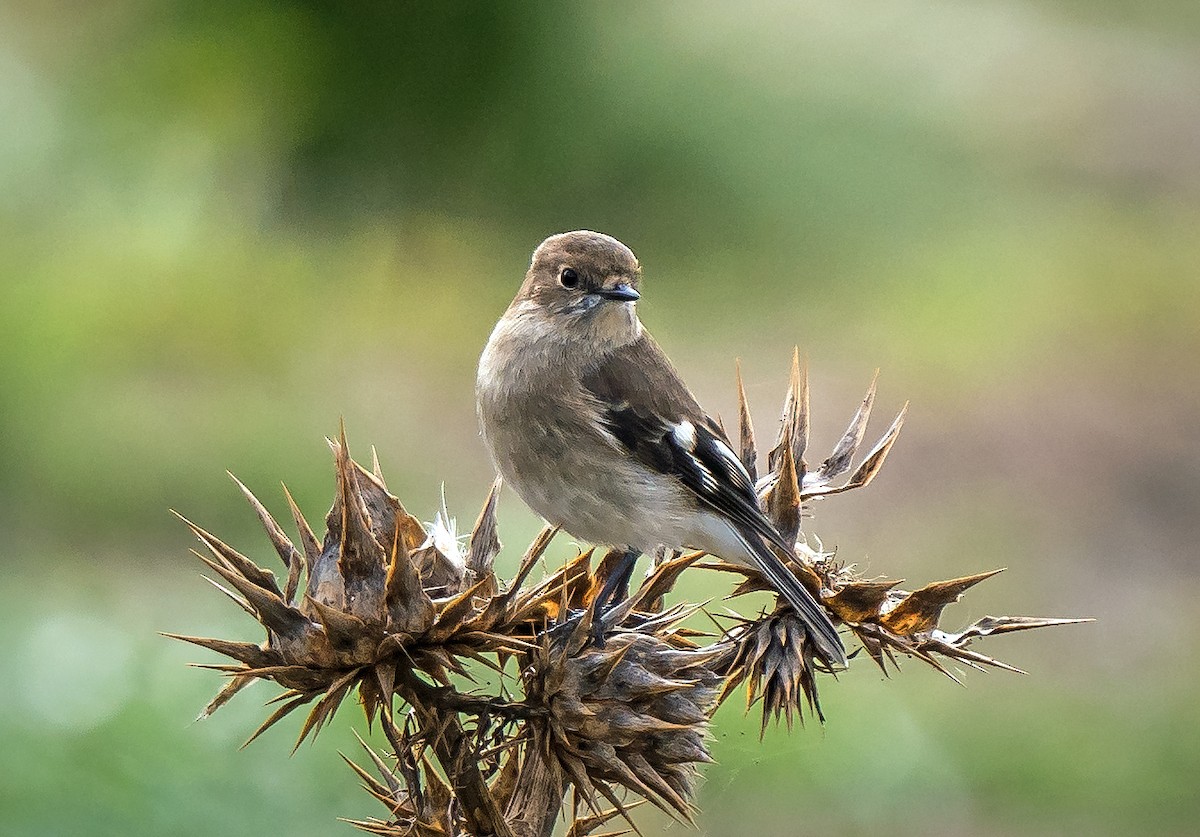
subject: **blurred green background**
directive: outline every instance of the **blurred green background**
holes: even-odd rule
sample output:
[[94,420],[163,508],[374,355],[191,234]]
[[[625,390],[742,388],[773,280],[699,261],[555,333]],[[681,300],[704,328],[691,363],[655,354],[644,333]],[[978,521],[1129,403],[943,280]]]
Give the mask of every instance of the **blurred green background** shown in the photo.
[[[325,436],[344,418],[359,457],[376,447],[393,488],[426,521],[445,497],[467,528],[492,478],[473,418],[474,360],[544,235],[584,226],[629,243],[646,266],[642,314],[710,410],[734,416],[733,357],[741,357],[761,436],[773,433],[793,344],[811,359],[817,449],[832,445],[877,366],[882,414],[912,399],[909,422],[883,474],[868,490],[827,501],[809,526],[844,559],[911,584],[1008,566],[946,614],[952,628],[989,613],[1099,617],[1098,623],[992,640],[983,647],[1031,674],[966,673],[966,689],[915,663],[887,681],[867,663],[822,687],[828,725],[757,738],[757,720],[731,705],[720,713],[698,821],[708,835],[1192,833],[1200,826],[1200,604],[1200,6],[1190,0],[590,3],[22,2],[0,5],[0,674],[0,831],[7,835],[351,835],[335,818],[381,814],[334,753],[353,751],[354,710],[289,759],[298,723],[285,723],[242,752],[272,690],[253,688],[208,722],[189,724],[220,680],[184,664],[213,657],[156,636],[159,630],[257,639],[255,627],[200,579],[175,507],[270,566],[269,547],[223,470],[228,467],[282,514],[281,479],[315,521],[333,496]],[[538,523],[509,493],[500,519],[510,565]],[[687,833],[643,812],[644,833]],[[692,595],[719,596],[722,580],[700,576]]]

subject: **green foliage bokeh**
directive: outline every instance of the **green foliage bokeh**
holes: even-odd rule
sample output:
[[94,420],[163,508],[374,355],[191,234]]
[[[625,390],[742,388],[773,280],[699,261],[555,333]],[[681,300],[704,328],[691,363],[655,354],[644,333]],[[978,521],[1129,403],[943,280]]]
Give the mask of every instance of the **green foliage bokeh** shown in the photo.
[[[817,448],[832,443],[876,366],[882,367],[879,410],[913,399],[909,423],[882,477],[866,492],[829,501],[808,525],[845,559],[914,583],[1008,566],[950,614],[964,623],[987,612],[1099,617],[1097,625],[995,641],[991,650],[1032,675],[966,674],[966,691],[916,666],[886,682],[864,664],[822,690],[830,725],[757,739],[756,719],[723,709],[700,802],[709,834],[879,833],[1186,833],[1200,817],[1196,635],[1200,485],[1200,105],[1200,20],[1193,3],[493,3],[13,3],[0,10],[0,602],[0,830],[7,834],[350,834],[334,817],[378,814],[333,753],[354,750],[350,713],[290,760],[287,728],[238,753],[270,693],[258,688],[203,724],[187,725],[217,685],[216,675],[183,668],[204,655],[155,637],[157,629],[250,638],[254,627],[198,579],[174,506],[269,565],[266,544],[222,469],[229,468],[281,513],[280,478],[314,521],[329,503],[331,470],[322,441],[344,416],[357,455],[376,445],[393,488],[426,521],[445,497],[465,529],[492,477],[472,415],[474,360],[542,236],[581,226],[608,231],[633,246],[646,268],[643,316],[710,409],[733,417],[732,358],[741,356],[761,436],[771,434],[794,343],[811,359]],[[505,494],[500,532],[511,550],[536,531],[534,518]],[[688,587],[700,599],[720,592],[703,576]]]

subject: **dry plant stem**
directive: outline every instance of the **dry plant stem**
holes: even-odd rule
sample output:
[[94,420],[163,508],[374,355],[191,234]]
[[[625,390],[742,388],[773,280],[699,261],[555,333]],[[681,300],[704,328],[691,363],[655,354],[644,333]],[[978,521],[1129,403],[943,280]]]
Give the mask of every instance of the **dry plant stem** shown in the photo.
[[[527,748],[518,786],[506,810],[501,813],[477,763],[471,740],[458,719],[458,713],[477,715],[505,714],[515,718],[530,718],[536,714],[531,707],[463,694],[452,688],[429,684],[409,670],[397,673],[396,693],[416,712],[421,732],[427,732],[437,759],[453,782],[454,791],[461,803],[472,834],[483,837],[551,837],[566,790],[559,772],[551,766],[536,746]],[[399,750],[402,744],[394,734],[394,725],[384,720],[393,747]]]
[[[407,702],[411,693],[424,704],[447,713],[459,713],[483,717],[498,716],[513,719],[529,719],[541,714],[533,707],[520,703],[506,702],[496,698],[465,694],[449,686],[435,686],[418,677],[409,669],[397,671],[398,680],[396,689]],[[401,692],[403,686],[407,691]]]
[[[436,757],[451,781],[471,834],[477,837],[520,837],[509,825],[491,793],[472,750],[470,738],[462,727],[457,711],[440,709],[434,696],[439,690],[423,681],[409,669],[397,673],[396,693],[414,709],[421,732],[427,733]],[[399,748],[398,741],[392,741],[393,746]]]
[[[530,578],[556,531],[548,527],[533,541],[508,585],[495,574],[497,482],[464,546],[447,512],[425,527],[387,489],[377,461],[369,471],[351,459],[343,430],[333,448],[338,489],[320,541],[288,495],[289,508],[300,535],[298,549],[255,496],[239,483],[287,571],[285,582],[199,526],[185,520],[207,553],[196,552],[220,589],[267,631],[263,643],[168,635],[229,657],[233,663],[210,665],[230,678],[200,715],[207,718],[253,680],[271,679],[285,690],[251,740],[301,707],[309,707],[297,743],[320,732],[344,700],[356,692],[370,724],[378,718],[395,754],[391,762],[364,744],[374,770],[351,764],[369,794],[387,807],[387,818],[352,821],[360,830],[383,837],[550,837],[561,813],[569,826],[568,837],[596,837],[614,817],[625,817],[642,802],[692,824],[700,768],[710,762],[710,721],[719,704],[744,685],[748,703],[760,705],[764,735],[771,721],[821,720],[818,683],[829,671],[818,663],[804,624],[783,604],[747,619],[732,612],[717,636],[684,626],[700,605],[665,602],[681,573],[696,567],[740,575],[732,596],[772,589],[756,571],[718,561],[699,562],[701,553],[662,557],[638,590],[609,609],[598,604],[616,562],[581,552],[541,580]],[[788,567],[886,675],[906,656],[958,679],[947,663],[1020,671],[969,646],[995,635],[1087,620],[987,616],[954,633],[940,627],[943,609],[996,571],[935,582],[906,593],[896,579],[868,578],[810,545],[801,528],[809,501],[866,486],[880,470],[903,422],[904,410],[855,468],[875,392],[874,380],[830,457],[810,468],[808,383],[795,356],[791,384],[766,472],[757,474],[758,448],[739,380],[740,458],[757,478],[759,502],[781,532],[796,543]],[[474,694],[453,685],[477,664],[499,672],[515,660],[520,693]],[[409,707],[400,727],[393,716],[397,698]]]
[[538,746],[528,746],[525,753],[525,760],[521,767],[518,786],[506,811],[505,816],[517,837],[552,837],[566,790],[561,772],[549,762]]

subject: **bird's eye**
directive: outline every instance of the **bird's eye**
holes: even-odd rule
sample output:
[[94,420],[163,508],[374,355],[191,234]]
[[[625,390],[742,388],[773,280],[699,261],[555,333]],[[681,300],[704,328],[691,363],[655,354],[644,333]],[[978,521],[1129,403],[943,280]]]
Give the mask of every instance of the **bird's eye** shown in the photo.
[[560,274],[559,280],[561,285],[566,288],[574,288],[578,286],[579,282],[579,277],[577,273],[573,268],[563,268]]

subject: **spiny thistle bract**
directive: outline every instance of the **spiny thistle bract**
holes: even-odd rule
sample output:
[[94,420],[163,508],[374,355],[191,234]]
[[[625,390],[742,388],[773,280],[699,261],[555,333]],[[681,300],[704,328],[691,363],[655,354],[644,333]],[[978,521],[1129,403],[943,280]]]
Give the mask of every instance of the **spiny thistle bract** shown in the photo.
[[[169,635],[230,657],[234,663],[212,666],[230,679],[200,715],[206,718],[256,678],[275,681],[284,690],[250,741],[300,707],[309,706],[295,746],[327,724],[344,699],[355,692],[370,723],[378,722],[392,747],[387,758],[366,748],[375,772],[351,763],[366,789],[389,809],[386,818],[354,822],[376,835],[544,837],[563,812],[572,837],[583,837],[603,827],[645,800],[687,822],[692,819],[698,766],[712,760],[707,745],[709,720],[719,705],[745,683],[748,705],[760,703],[764,733],[771,718],[803,719],[805,708],[823,721],[816,683],[823,672],[802,622],[781,601],[752,617],[732,616],[718,633],[702,633],[683,624],[700,606],[666,601],[682,571],[699,566],[741,576],[733,595],[770,589],[758,573],[695,553],[655,555],[654,569],[631,595],[602,611],[597,600],[617,556],[580,552],[542,580],[532,576],[557,531],[547,526],[529,546],[512,581],[504,585],[492,569],[501,547],[496,531],[497,481],[463,548],[444,514],[426,528],[387,489],[376,458],[370,471],[351,459],[344,432],[332,445],[338,486],[321,541],[287,493],[299,547],[248,489],[237,483],[258,516],[286,571],[285,582],[186,518],[208,554],[194,553],[220,580],[208,579],[267,629],[263,643]],[[855,468],[874,399],[874,381],[832,454],[817,469],[808,468],[809,398],[807,381],[796,356],[777,438],[760,479],[755,436],[738,374],[740,457],[756,481],[763,508],[795,546],[789,566],[839,624],[844,625],[885,673],[901,654],[921,660],[954,678],[943,660],[1020,671],[967,647],[988,635],[1084,620],[987,617],[954,634],[938,628],[943,607],[997,570],[901,592],[896,581],[864,578],[808,543],[801,530],[807,501],[865,486],[877,475],[900,431],[905,410]],[[481,665],[508,679],[520,697],[463,689]],[[410,710],[398,718],[397,699]]]

